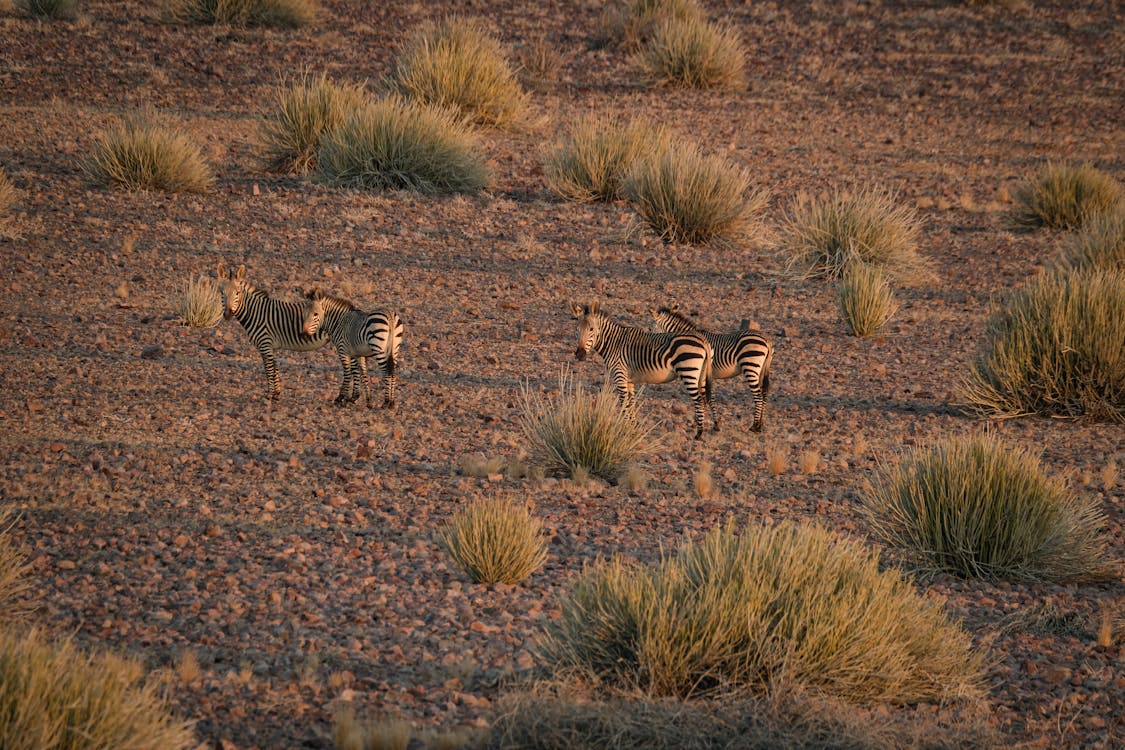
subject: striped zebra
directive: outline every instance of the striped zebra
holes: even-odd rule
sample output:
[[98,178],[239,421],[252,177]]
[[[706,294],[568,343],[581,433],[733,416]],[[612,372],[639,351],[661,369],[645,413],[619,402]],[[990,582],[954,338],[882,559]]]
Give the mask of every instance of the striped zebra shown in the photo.
[[704,408],[710,408],[715,431],[719,431],[719,422],[711,401],[712,350],[706,339],[696,333],[654,333],[638,328],[625,326],[612,321],[595,304],[584,306],[572,305],[572,311],[579,320],[579,343],[575,353],[576,360],[582,361],[592,352],[598,352],[603,358],[623,409],[630,419],[636,419],[634,383],[655,384],[666,383],[679,378],[691,397],[695,408],[696,440],[703,434]]
[[758,432],[762,431],[765,402],[770,387],[769,372],[774,347],[757,331],[743,330],[727,333],[713,333],[699,327],[690,319],[676,311],[663,307],[651,312],[655,320],[656,330],[666,332],[695,332],[704,336],[713,349],[714,359],[712,374],[715,379],[726,379],[743,374],[751,390],[754,400],[754,419],[751,431]]
[[327,334],[308,335],[302,332],[302,327],[310,302],[303,300],[296,302],[274,299],[266,292],[251,285],[246,279],[246,266],[240,266],[235,274],[228,273],[224,263],[220,263],[217,270],[224,298],[223,318],[227,320],[234,318],[240,323],[261,355],[267,379],[267,398],[273,400],[280,396],[280,387],[276,352],[280,350],[291,351],[310,351],[325,346],[331,340]]
[[362,381],[368,409],[372,407],[371,391],[367,372],[366,357],[374,357],[384,382],[384,401],[381,408],[395,408],[394,393],[396,381],[396,368],[400,362],[399,351],[404,337],[404,324],[396,312],[368,312],[360,311],[349,301],[326,295],[317,289],[307,294],[310,304],[301,329],[305,335],[327,335],[333,342],[344,366],[342,383],[335,404],[355,403],[359,395],[359,386]]

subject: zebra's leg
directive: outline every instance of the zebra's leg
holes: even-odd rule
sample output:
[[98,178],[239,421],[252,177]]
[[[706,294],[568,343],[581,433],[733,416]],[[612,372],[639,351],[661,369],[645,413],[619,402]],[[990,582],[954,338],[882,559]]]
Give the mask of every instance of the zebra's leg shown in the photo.
[[279,372],[276,358],[276,354],[271,343],[268,340],[259,342],[256,344],[262,359],[267,381],[267,400],[275,400],[279,398],[280,394]]
[[[366,408],[370,409],[373,408],[369,378],[367,367],[367,357],[360,357],[358,360],[361,379],[364,391]],[[358,400],[358,388],[357,390],[355,400]]]
[[704,395],[707,406],[711,414],[713,422],[713,432],[718,433],[720,430],[720,415],[715,403],[713,392],[713,376],[708,375],[704,387]]
[[763,383],[756,369],[747,366],[743,371],[750,388],[754,402],[754,406],[753,423],[751,427],[752,432],[761,432],[763,427],[766,387]]
[[336,406],[342,406],[347,403],[351,382],[352,358],[344,353],[342,349],[338,348],[338,355],[340,362],[342,374],[341,386],[338,394],[334,402]]
[[624,369],[613,368],[612,374],[612,379],[621,410],[626,419],[632,422],[636,422],[635,396],[633,383],[629,380],[627,374]]
[[366,383],[366,359],[363,357],[353,357],[350,362],[350,387],[346,399],[347,404],[353,404],[358,401],[361,394],[361,389]]
[[382,374],[384,381],[384,400],[381,408],[392,409],[395,407],[394,394],[396,382],[396,364],[393,356],[389,356],[381,366]]

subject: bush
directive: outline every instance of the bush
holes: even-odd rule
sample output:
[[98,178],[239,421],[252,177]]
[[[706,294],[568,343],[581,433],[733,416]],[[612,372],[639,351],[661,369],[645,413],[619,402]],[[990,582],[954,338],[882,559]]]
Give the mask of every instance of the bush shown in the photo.
[[439,23],[427,25],[410,39],[396,62],[389,80],[391,88],[404,96],[423,103],[456,109],[466,118],[477,123],[505,128],[519,124],[525,116],[529,100],[507,60],[503,46],[476,20],[452,17]]
[[4,169],[0,167],[0,218],[9,213],[12,207],[17,201],[19,197],[19,192],[11,181]]
[[798,199],[793,205],[783,227],[783,244],[791,253],[790,267],[809,277],[840,278],[849,264],[858,261],[880,267],[894,279],[905,281],[925,275],[925,263],[915,250],[919,231],[917,218],[913,211],[896,203],[893,194],[877,189],[850,194],[835,192],[827,199]]
[[21,620],[28,612],[28,607],[20,601],[20,597],[31,588],[24,576],[27,569],[25,556],[16,546],[11,537],[10,531],[15,522],[8,509],[0,509],[0,627]]
[[867,336],[881,329],[895,312],[897,307],[892,290],[884,274],[880,268],[861,262],[850,264],[844,273],[839,285],[838,300],[841,317],[847,322],[857,336]]
[[1121,184],[1105,173],[1087,164],[1081,166],[1049,164],[1032,178],[1018,186],[1015,195],[1016,207],[1011,217],[1016,226],[1029,227],[1047,226],[1052,228],[1071,229],[1080,228],[1096,215],[1113,211],[1122,205],[1125,195]]
[[959,389],[966,410],[986,418],[1007,418],[1036,414],[1125,424],[1125,287],[1125,271],[1051,271],[1016,292],[988,319],[986,343],[971,364]]
[[361,108],[367,100],[363,86],[355,84],[338,84],[329,80],[324,73],[315,78],[307,74],[296,83],[277,88],[275,109],[261,120],[259,127],[261,139],[260,151],[267,168],[272,171],[306,173],[315,167],[317,155],[324,134],[342,122],[347,115]]
[[313,0],[163,0],[163,12],[165,19],[171,22],[206,24],[227,24],[235,26],[297,28],[313,23],[319,9]]
[[223,306],[222,295],[219,285],[208,276],[200,276],[188,282],[184,295],[180,303],[180,313],[181,321],[186,325],[193,327],[211,327],[215,325],[223,318]]
[[734,28],[715,25],[700,18],[684,19],[673,18],[660,22],[639,52],[638,63],[643,73],[657,83],[692,88],[734,88],[744,84],[745,55],[740,36]]
[[78,14],[78,5],[77,0],[17,0],[16,5],[19,9],[31,16],[42,18],[75,19]]
[[667,241],[695,244],[704,243],[714,239],[731,239],[742,233],[763,210],[768,200],[768,194],[763,190],[751,190],[749,173],[717,156],[705,156],[694,146],[668,148],[651,158],[639,160],[626,179],[625,191],[633,205],[654,231]]
[[753,527],[738,535],[732,525],[715,528],[698,543],[686,542],[675,555],[647,567],[615,560],[589,568],[563,601],[561,619],[551,622],[538,652],[548,669],[575,673],[610,686],[638,689],[650,696],[693,696],[718,691],[730,696],[767,692],[773,683],[791,684],[858,703],[908,703],[980,695],[981,659],[969,652],[969,637],[945,615],[938,603],[921,598],[895,570],[881,571],[876,553],[856,543],[839,539],[817,526],[782,525]]
[[661,22],[672,19],[686,21],[703,19],[703,11],[696,0],[633,0],[616,5],[611,5],[604,10],[592,40],[595,47],[604,47],[616,45],[635,50],[652,36],[654,30]]
[[650,427],[629,419],[623,412],[616,395],[611,389],[605,388],[591,398],[565,374],[560,375],[559,396],[545,403],[525,387],[522,392],[523,412],[521,425],[529,443],[529,461],[548,472],[565,474],[572,477],[587,475],[612,480],[619,476],[627,467],[654,448]]
[[638,117],[623,124],[616,118],[600,116],[586,116],[575,126],[571,135],[546,161],[546,175],[549,186],[565,199],[578,202],[611,201],[624,196],[624,184],[626,176],[639,158],[664,153],[670,144],[669,133],[665,128]]
[[451,520],[441,531],[441,545],[474,582],[515,584],[525,579],[541,566],[546,557],[546,548],[540,522],[531,516],[526,506],[502,499],[488,499],[473,503],[455,514]]
[[1098,268],[1106,270],[1125,271],[1125,207],[1115,211],[1094,216],[1078,231],[1066,237],[1061,254],[1055,263],[1056,267],[1082,270]]
[[923,565],[968,576],[1063,581],[1095,580],[1108,574],[1107,541],[1098,530],[1104,520],[1095,501],[1081,499],[1069,492],[1063,482],[1046,477],[1035,455],[1021,448],[1009,449],[993,436],[948,439],[907,455],[898,465],[887,468],[876,484],[865,493],[864,508],[874,533],[889,544],[908,551]]
[[489,175],[483,160],[473,152],[477,141],[464,122],[450,110],[392,96],[369,104],[348,115],[339,126],[324,136],[318,156],[317,179],[338,186],[372,189],[405,189],[428,193],[472,192],[484,188]]
[[124,750],[172,750],[196,747],[190,725],[172,717],[152,682],[138,684],[139,665],[108,655],[92,656],[81,653],[69,640],[56,644],[48,643],[36,632],[19,635],[0,628],[0,746],[8,750],[41,750],[48,747],[69,750],[112,748]]
[[213,175],[199,148],[184,131],[157,121],[150,116],[135,116],[126,119],[122,124],[104,133],[95,147],[92,155],[82,162],[83,169],[93,183],[101,186],[118,185],[128,190],[158,190],[170,192],[205,192],[213,182]]

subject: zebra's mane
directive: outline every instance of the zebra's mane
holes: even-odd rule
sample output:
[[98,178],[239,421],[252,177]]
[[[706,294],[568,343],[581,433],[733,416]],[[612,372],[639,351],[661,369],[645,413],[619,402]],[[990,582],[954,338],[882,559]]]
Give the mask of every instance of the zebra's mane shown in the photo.
[[687,316],[675,310],[665,307],[658,308],[658,314],[664,315],[680,322],[694,329],[701,330],[699,325]]
[[305,292],[305,297],[310,300],[315,300],[318,296],[328,302],[351,311],[360,309],[351,301],[337,296],[324,294],[317,289]]

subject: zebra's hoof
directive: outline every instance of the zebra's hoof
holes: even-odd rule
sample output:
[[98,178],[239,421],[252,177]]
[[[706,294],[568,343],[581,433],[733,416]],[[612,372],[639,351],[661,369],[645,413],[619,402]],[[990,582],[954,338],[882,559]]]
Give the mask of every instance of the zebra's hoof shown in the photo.
[[761,423],[757,423],[751,426],[751,431],[757,433],[762,432],[763,426]]
[[396,403],[392,400],[386,400],[382,403],[381,408],[384,409],[391,410],[395,409]]
[[701,429],[695,433],[693,440],[699,440],[701,439],[703,434],[703,430]]

